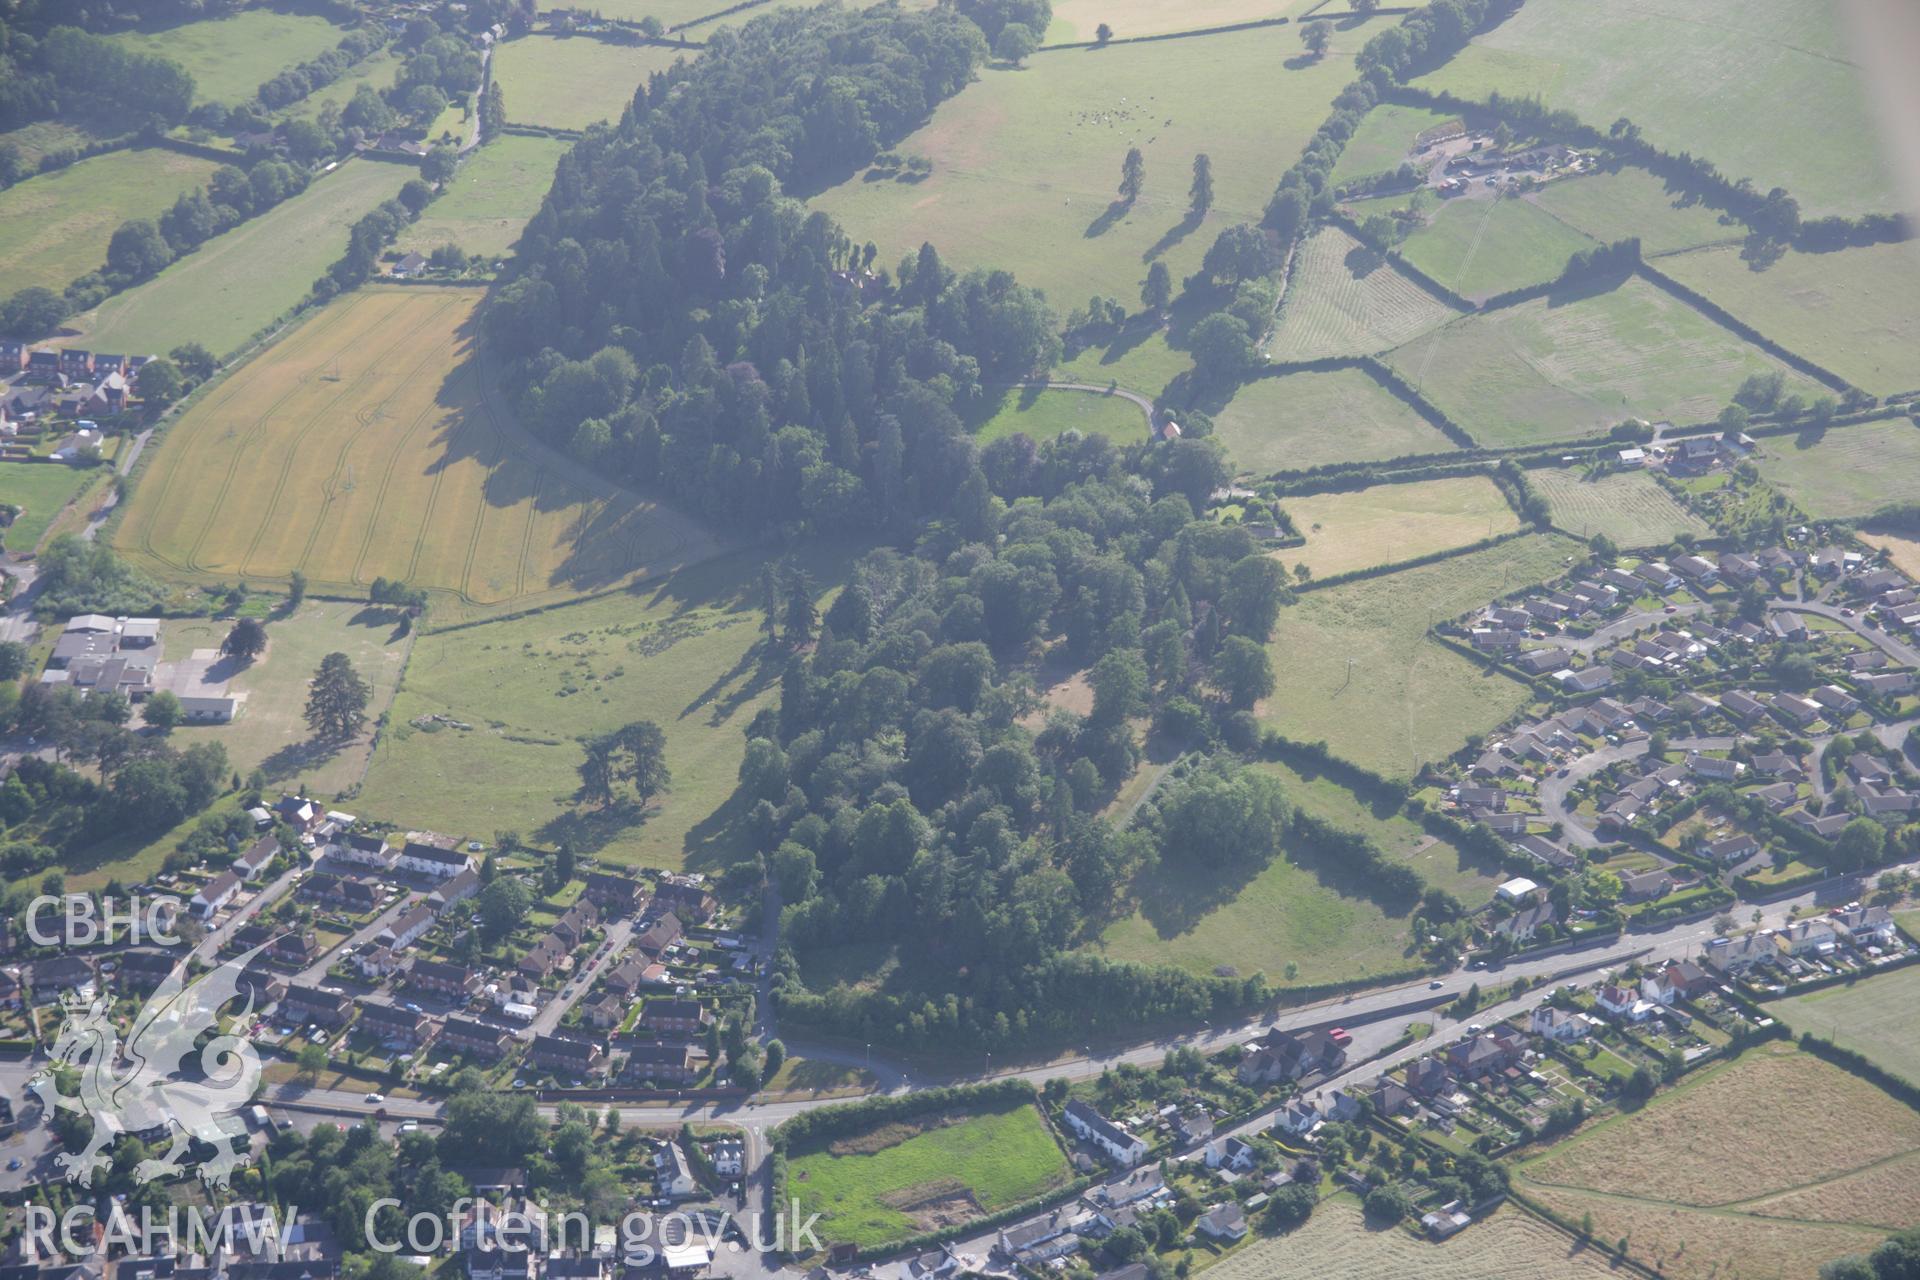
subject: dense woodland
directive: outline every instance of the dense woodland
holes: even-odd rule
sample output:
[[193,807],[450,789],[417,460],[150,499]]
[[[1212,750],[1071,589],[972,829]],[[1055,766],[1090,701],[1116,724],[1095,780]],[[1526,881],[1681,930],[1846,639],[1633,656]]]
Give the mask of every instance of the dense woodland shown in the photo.
[[684,505],[730,525],[904,529],[985,485],[956,408],[992,382],[1017,379],[1049,364],[1058,350],[1057,323],[1040,298],[1002,272],[955,275],[930,247],[901,265],[897,281],[868,280],[874,249],[854,245],[833,221],[785,194],[826,184],[856,170],[966,84],[988,49],[983,28],[951,7],[916,13],[885,6],[863,12],[787,10],[716,32],[700,60],[654,77],[618,127],[592,131],[562,162],[546,204],[527,229],[518,262],[487,317],[495,351],[510,363],[525,419],[578,458],[626,478],[662,486]]

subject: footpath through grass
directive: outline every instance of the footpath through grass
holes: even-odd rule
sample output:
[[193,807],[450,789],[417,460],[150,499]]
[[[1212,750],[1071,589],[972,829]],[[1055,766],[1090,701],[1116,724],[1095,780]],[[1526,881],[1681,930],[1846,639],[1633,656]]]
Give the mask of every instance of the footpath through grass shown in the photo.
[[799,1201],[799,1214],[821,1213],[820,1237],[830,1243],[850,1243],[870,1252],[904,1238],[977,1219],[1028,1200],[1070,1180],[1072,1169],[1035,1104],[1018,1105],[982,1114],[920,1118],[886,1127],[872,1134],[840,1139],[821,1149],[789,1156],[789,1184]]

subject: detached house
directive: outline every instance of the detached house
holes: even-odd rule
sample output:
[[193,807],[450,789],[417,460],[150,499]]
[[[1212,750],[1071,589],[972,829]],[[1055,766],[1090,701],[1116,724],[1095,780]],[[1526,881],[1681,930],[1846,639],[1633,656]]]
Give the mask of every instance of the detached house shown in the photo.
[[1132,1166],[1145,1155],[1147,1145],[1145,1141],[1123,1130],[1090,1105],[1077,1099],[1068,1103],[1063,1114],[1063,1121],[1078,1137],[1100,1149],[1109,1159],[1123,1166]]

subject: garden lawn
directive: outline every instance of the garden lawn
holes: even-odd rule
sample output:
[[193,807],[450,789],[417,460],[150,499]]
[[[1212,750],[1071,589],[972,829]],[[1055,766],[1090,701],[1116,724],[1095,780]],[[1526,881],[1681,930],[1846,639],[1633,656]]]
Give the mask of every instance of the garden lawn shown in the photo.
[[1920,968],[1909,967],[1884,975],[1780,1001],[1769,1010],[1797,1033],[1809,1032],[1862,1054],[1890,1073],[1910,1081],[1920,1081],[1920,1020],[1912,1015],[1920,996]]
[[[833,215],[856,241],[873,240],[887,265],[930,241],[950,266],[1008,269],[1025,285],[1040,288],[1061,316],[1099,293],[1136,310],[1150,262],[1163,260],[1176,284],[1195,271],[1220,229],[1237,222],[1257,221],[1282,170],[1327,114],[1329,103],[1353,76],[1353,56],[1378,23],[1338,31],[1331,55],[1308,67],[1286,66],[1299,48],[1298,35],[1285,27],[1036,55],[1022,68],[992,66],[892,150],[931,159],[932,174],[916,182],[871,169],[813,197],[813,204]],[[1212,158],[1215,200],[1203,220],[1189,217],[1190,166],[1199,151]],[[1145,187],[1132,206],[1114,205],[1123,157],[1136,146],[1145,158]]]
[[18,554],[31,554],[61,510],[101,474],[96,468],[73,467],[58,463],[28,463],[7,461],[0,463],[0,502],[23,507],[23,513],[0,534],[0,542],[7,551]]
[[1781,1042],[1752,1048],[1732,1062],[1700,1071],[1641,1109],[1603,1121],[1517,1167],[1515,1186],[1573,1221],[1591,1212],[1597,1239],[1629,1239],[1629,1256],[1679,1280],[1736,1275],[1752,1280],[1799,1280],[1839,1253],[1869,1248],[1889,1231],[1920,1222],[1920,1114],[1863,1080]]
[[1496,89],[1509,97],[1539,94],[1551,107],[1568,108],[1602,131],[1622,115],[1641,127],[1647,140],[1669,152],[1705,156],[1730,179],[1748,178],[1762,191],[1781,184],[1794,196],[1807,216],[1893,210],[1897,204],[1878,142],[1878,127],[1833,0],[1647,0],[1629,7],[1576,0],[1533,0],[1415,85],[1480,100]]
[[0,192],[0,299],[34,285],[60,292],[75,278],[104,268],[108,244],[114,231],[125,221],[136,218],[157,219],[182,195],[201,187],[218,166],[209,160],[156,147],[112,151],[26,180]]
[[1920,428],[1907,419],[1899,418],[1831,429],[1815,437],[1779,436],[1763,439],[1760,473],[1783,491],[1809,515],[1822,518],[1846,518],[1867,516],[1892,503],[1920,501]]
[[1331,463],[1369,461],[1418,454],[1439,454],[1455,449],[1454,443],[1394,394],[1360,369],[1342,369],[1328,372],[1306,372],[1252,380],[1240,386],[1229,403],[1214,415],[1214,434],[1226,447],[1239,471],[1263,474],[1304,469]]
[[1520,521],[1493,481],[1481,474],[1374,486],[1366,489],[1281,498],[1281,504],[1307,542],[1301,547],[1283,549],[1273,554],[1292,563],[1305,564],[1316,577],[1329,577],[1359,569],[1411,559],[1519,529]]
[[348,226],[392,196],[417,172],[412,166],[359,158],[343,164],[337,171],[314,180],[304,192],[210,240],[145,283],[113,297],[67,324],[81,331],[70,343],[96,350],[162,353],[186,341],[200,341],[219,356],[231,353],[306,297],[315,279],[345,252]]
[[1554,182],[1524,198],[1574,229],[1604,244],[1635,236],[1641,240],[1644,253],[1650,256],[1720,242],[1741,240],[1746,229],[1738,223],[1723,224],[1718,210],[1668,191],[1663,181],[1644,169],[1624,168]]
[[450,242],[468,253],[497,258],[508,253],[552,185],[554,170],[569,145],[562,140],[507,134],[492,139],[460,165],[449,189],[427,208],[422,217],[399,235],[398,249],[426,254]]
[[[229,692],[246,694],[243,710],[230,725],[183,725],[172,733],[175,746],[217,741],[224,746],[235,769],[244,774],[261,767],[271,783],[303,782],[322,794],[334,795],[360,782],[366,771],[375,723],[391,704],[414,637],[401,632],[390,614],[370,611],[358,603],[308,599],[291,618],[268,617],[268,652],[243,667],[228,660],[215,661],[214,674],[229,675]],[[343,651],[370,689],[367,730],[346,744],[315,742],[303,716],[310,683],[324,656]],[[183,619],[166,621],[162,628],[163,662],[177,663],[191,658],[195,650],[216,650],[233,624],[228,620]],[[408,815],[394,814],[395,821],[408,821]]]
[[1420,134],[1458,118],[1450,114],[1410,105],[1382,104],[1369,111],[1348,141],[1332,171],[1330,181],[1336,186],[1364,177],[1397,170],[1409,157]]
[[1773,340],[1878,397],[1920,389],[1920,242],[1911,241],[1821,253],[1788,252],[1761,271],[1752,270],[1734,247],[1717,248],[1663,258],[1658,267]]
[[582,36],[566,37],[531,35],[497,45],[492,70],[493,80],[501,86],[508,120],[514,123],[577,130],[599,121],[618,122],[637,89],[654,72],[664,70],[683,57],[697,56],[697,51],[646,45],[617,45]]
[[1666,292],[1637,278],[1602,293],[1587,289],[1561,291],[1511,307],[1464,317],[1392,351],[1387,361],[1487,447],[1508,447],[1556,441],[1601,432],[1631,417],[1687,424],[1713,420],[1748,374],[1783,371],[1793,394],[1814,394],[1820,388]]
[[1124,398],[1080,391],[1019,389],[988,397],[974,415],[984,419],[973,431],[979,445],[1021,432],[1037,442],[1044,442],[1070,429],[1085,435],[1102,435],[1122,445],[1140,444],[1147,439],[1146,415],[1136,404]]
[[1381,352],[1441,326],[1458,313],[1343,230],[1328,225],[1298,246],[1268,351],[1274,360],[1298,361]]
[[[628,865],[713,869],[751,851],[753,838],[746,813],[729,806],[744,750],[746,724],[778,691],[778,669],[760,654],[759,555],[739,552],[633,589],[561,608],[426,635],[420,640],[358,803],[366,810],[448,830],[512,828],[544,844],[570,838],[578,851]],[[605,812],[575,804],[582,738],[638,720],[652,720],[664,730],[672,786],[644,815],[619,808]],[[841,556],[816,548],[807,567],[821,584],[836,582],[845,568]],[[441,715],[468,727],[433,722]]]
[[1258,711],[1263,723],[1298,741],[1326,741],[1335,754],[1390,775],[1411,777],[1422,764],[1457,751],[1470,733],[1488,731],[1529,700],[1525,686],[1483,668],[1426,636],[1428,626],[1482,605],[1501,594],[1555,576],[1579,544],[1554,534],[1514,540],[1434,564],[1304,593],[1297,604],[1282,610],[1270,647],[1278,681],[1277,692]]
[[1399,251],[1414,266],[1461,295],[1476,300],[1511,290],[1539,284],[1559,277],[1573,254],[1594,248],[1597,243],[1527,201],[1510,198],[1453,199],[1444,201],[1430,211],[1426,223],[1400,243]]
[[264,7],[248,7],[226,17],[204,19],[146,31],[125,32],[110,37],[128,50],[161,56],[179,64],[194,78],[196,103],[213,101],[236,106],[253,99],[259,86],[278,73],[334,47],[345,32],[320,17],[284,12]]
[[1612,472],[1592,482],[1573,469],[1545,468],[1528,471],[1528,479],[1550,504],[1555,526],[1582,539],[1603,535],[1624,547],[1664,547],[1682,532],[1705,536],[1710,530],[1706,522],[1680,505],[1651,475],[1641,471]]
[[[970,1115],[919,1118],[890,1128],[918,1130],[903,1140],[866,1150],[861,1137],[842,1138],[825,1148],[788,1156],[789,1189],[798,1198],[800,1215],[822,1214],[817,1232],[827,1243],[850,1243],[872,1252],[889,1243],[999,1212],[1065,1184],[1073,1176],[1067,1158],[1035,1105],[1020,1104],[1004,1110]],[[893,1135],[884,1131],[866,1140],[884,1141]]]

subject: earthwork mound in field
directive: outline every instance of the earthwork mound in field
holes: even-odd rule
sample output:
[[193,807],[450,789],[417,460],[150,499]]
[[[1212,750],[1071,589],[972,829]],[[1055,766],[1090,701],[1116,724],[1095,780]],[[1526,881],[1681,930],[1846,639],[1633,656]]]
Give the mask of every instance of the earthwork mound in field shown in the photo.
[[1327,226],[1299,245],[1281,304],[1278,322],[1268,349],[1274,360],[1305,361],[1331,356],[1376,353],[1401,344],[1446,322],[1455,312],[1342,229]]

